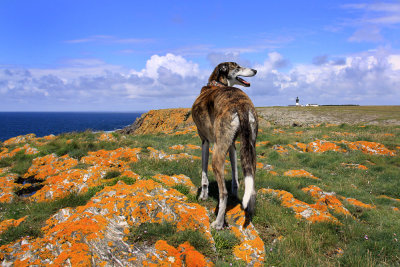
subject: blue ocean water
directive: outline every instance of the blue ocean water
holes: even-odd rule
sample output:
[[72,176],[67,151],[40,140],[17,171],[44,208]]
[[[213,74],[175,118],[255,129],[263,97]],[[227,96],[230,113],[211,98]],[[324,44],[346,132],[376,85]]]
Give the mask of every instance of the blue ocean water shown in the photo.
[[137,117],[140,117],[142,113],[93,112],[0,112],[0,141],[4,141],[12,137],[33,133],[38,137],[45,136],[51,134],[57,135],[62,133],[78,131],[79,132],[89,129],[93,131],[111,131],[123,128],[133,123]]

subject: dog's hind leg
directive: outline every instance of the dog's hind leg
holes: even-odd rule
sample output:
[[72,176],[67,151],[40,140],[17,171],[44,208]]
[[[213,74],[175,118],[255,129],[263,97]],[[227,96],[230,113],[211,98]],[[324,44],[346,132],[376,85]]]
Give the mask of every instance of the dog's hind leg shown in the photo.
[[234,144],[233,142],[229,149],[229,155],[231,164],[232,174],[232,183],[231,192],[233,196],[237,197],[238,195],[238,177],[237,162],[237,158],[236,149]]
[[206,200],[208,197],[208,186],[209,184],[207,172],[208,170],[209,150],[209,143],[208,141],[204,139],[202,142],[202,186],[200,196],[199,198],[202,200]]
[[210,226],[218,230],[222,229],[224,224],[224,220],[227,203],[228,198],[228,194],[225,183],[224,176],[224,168],[225,158],[229,148],[229,144],[221,144],[217,141],[214,146],[212,162],[213,171],[218,185],[219,195],[219,199],[218,212],[216,220]]

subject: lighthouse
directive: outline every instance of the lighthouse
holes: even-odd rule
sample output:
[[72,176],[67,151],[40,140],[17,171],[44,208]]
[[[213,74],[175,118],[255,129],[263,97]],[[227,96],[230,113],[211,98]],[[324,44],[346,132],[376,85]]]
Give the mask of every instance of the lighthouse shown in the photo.
[[300,106],[299,101],[298,95],[296,98],[296,106]]

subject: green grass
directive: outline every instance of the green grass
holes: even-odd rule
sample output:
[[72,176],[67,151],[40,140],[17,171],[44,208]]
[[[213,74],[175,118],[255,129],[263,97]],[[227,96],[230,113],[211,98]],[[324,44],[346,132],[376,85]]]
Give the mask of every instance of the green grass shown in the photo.
[[185,242],[189,242],[194,248],[205,255],[214,255],[215,253],[212,248],[212,244],[207,239],[201,232],[193,230],[177,231],[176,227],[174,224],[167,222],[161,223],[144,223],[136,227],[132,227],[129,235],[128,240],[133,243],[138,244],[153,245],[159,240],[165,240],[170,245],[177,247],[181,244]]

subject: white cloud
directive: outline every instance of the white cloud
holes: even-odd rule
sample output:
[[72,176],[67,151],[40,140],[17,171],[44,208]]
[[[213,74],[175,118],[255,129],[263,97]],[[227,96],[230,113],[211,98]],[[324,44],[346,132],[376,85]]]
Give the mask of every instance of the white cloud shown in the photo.
[[169,53],[164,56],[154,55],[148,60],[146,64],[146,68],[141,71],[142,76],[147,76],[153,78],[159,78],[159,69],[162,68],[176,74],[183,76],[183,77],[188,76],[195,76],[199,74],[199,65],[187,60],[181,56],[177,56],[173,54]]
[[[190,107],[213,69],[200,69],[197,64],[178,55],[167,54],[162,56],[154,55],[148,60],[144,69],[140,70],[128,69],[94,60],[78,60],[68,61],[70,65],[55,69],[0,69],[0,94],[3,110],[29,109],[34,110],[69,108],[76,110],[145,110],[155,108]],[[262,64],[248,66],[258,70],[257,76],[246,79],[251,83],[251,87],[242,89],[253,99],[256,106],[291,104],[297,95],[303,103],[336,104],[397,104],[400,94],[400,55],[384,49],[378,49],[373,51],[338,57],[324,57],[320,64],[299,64],[289,67],[284,56],[276,52],[270,52]],[[286,67],[284,72],[282,66]]]

